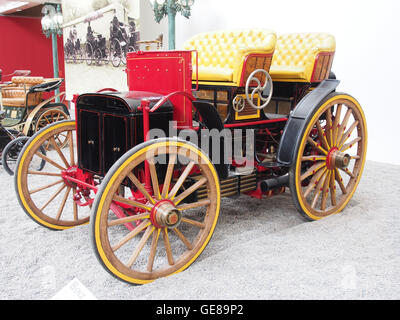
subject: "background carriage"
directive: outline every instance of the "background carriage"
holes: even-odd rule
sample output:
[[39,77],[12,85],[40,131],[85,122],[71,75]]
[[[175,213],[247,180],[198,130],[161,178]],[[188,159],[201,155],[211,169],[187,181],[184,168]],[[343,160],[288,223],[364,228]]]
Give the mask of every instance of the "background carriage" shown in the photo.
[[[13,76],[11,81],[2,85],[1,89],[2,113],[0,117],[0,148],[2,159],[2,165],[9,174],[13,174],[13,172],[19,152],[29,137],[47,125],[55,122],[69,119],[69,111],[66,105],[58,100],[65,94],[63,92],[52,95],[51,92],[56,90],[61,86],[63,79],[23,76]],[[41,168],[44,163],[39,161],[35,168]],[[57,142],[61,145],[63,143]]]
[[[64,229],[86,223],[90,220],[91,237],[95,253],[102,265],[113,275],[127,282],[141,284],[182,271],[195,261],[210,240],[218,219],[221,197],[233,197],[243,194],[260,199],[289,189],[296,207],[306,219],[315,220],[341,211],[350,200],[360,180],[365,160],[367,137],[365,118],[358,102],[348,94],[335,92],[340,81],[334,79],[331,69],[335,48],[334,38],[326,33],[277,35],[273,31],[261,30],[232,30],[200,34],[189,40],[182,51],[165,51],[128,53],[127,66],[129,92],[106,91],[99,93],[87,93],[76,97],[76,121],[65,121],[48,126],[32,137],[20,156],[15,181],[17,196],[25,212],[36,222],[51,229]],[[204,129],[230,133],[235,129],[249,130],[256,138],[252,141],[240,141],[242,147],[226,161],[212,162],[212,147],[207,150],[177,137],[189,129],[201,138]],[[176,136],[150,139],[148,135],[151,129],[170,130],[172,120]],[[220,159],[226,159],[224,152],[236,142],[221,136]],[[38,157],[46,161],[46,168],[41,172],[30,169],[30,164]],[[254,153],[250,163],[237,161],[250,149]],[[55,148],[43,156],[38,149],[49,142]],[[58,146],[54,141],[60,134],[67,138],[68,146]],[[57,188],[44,203],[39,195],[53,187]]]

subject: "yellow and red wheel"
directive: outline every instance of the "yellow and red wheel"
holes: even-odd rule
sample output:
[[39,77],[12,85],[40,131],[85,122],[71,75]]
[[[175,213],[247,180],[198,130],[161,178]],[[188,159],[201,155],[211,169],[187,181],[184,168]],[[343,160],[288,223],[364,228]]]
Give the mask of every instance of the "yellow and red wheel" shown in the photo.
[[[158,139],[143,143],[129,151],[116,162],[104,178],[95,200],[91,220],[92,239],[96,255],[103,266],[113,275],[129,283],[140,284],[151,282],[158,278],[168,276],[182,271],[195,261],[210,240],[217,222],[220,205],[220,192],[218,176],[213,165],[205,154],[195,146],[184,141],[168,139]],[[202,189],[203,199],[196,199],[196,191]],[[142,172],[149,172],[147,181]]]
[[367,145],[367,128],[364,114],[358,102],[351,96],[341,93],[332,93],[323,100],[318,107],[306,126],[296,153],[296,161],[290,170],[289,179],[290,189],[296,207],[308,220],[315,220],[341,211],[353,196],[361,177],[365,161]]
[[[15,187],[18,199],[22,207],[29,217],[38,223],[51,229],[60,230],[88,223],[90,214],[90,207],[94,197],[94,192],[84,188],[79,184],[72,182],[73,177],[76,176],[77,169],[76,162],[77,157],[75,143],[76,139],[75,130],[76,126],[75,121],[69,120],[51,124],[36,133],[24,146],[16,166],[15,175]],[[36,170],[37,164],[44,161],[46,166],[40,171]],[[59,146],[58,139],[63,137],[65,147]],[[85,197],[86,201],[77,201],[77,196]],[[43,146],[52,146],[44,153]]]

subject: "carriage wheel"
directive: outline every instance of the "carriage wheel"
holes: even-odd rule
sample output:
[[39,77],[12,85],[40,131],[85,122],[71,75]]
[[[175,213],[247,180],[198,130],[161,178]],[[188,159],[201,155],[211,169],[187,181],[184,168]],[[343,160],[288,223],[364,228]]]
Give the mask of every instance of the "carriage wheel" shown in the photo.
[[74,61],[76,63],[81,63],[82,59],[82,51],[79,47],[79,49],[75,50]]
[[[29,139],[30,137],[22,136],[12,140],[8,143],[4,149],[2,156],[2,164],[6,172],[10,175],[14,175],[15,168],[18,157],[25,144]],[[45,161],[43,159],[39,159],[36,162],[31,164],[31,169],[41,171],[45,165]],[[45,155],[46,153],[44,147],[39,150]]]
[[94,53],[94,57],[97,65],[101,65],[103,60],[103,57],[102,52],[100,48],[97,48]]
[[120,43],[117,39],[113,39],[110,46],[110,56],[112,64],[114,67],[118,67],[120,65],[121,61],[122,50],[121,47]]
[[110,54],[108,48],[106,48],[108,47],[104,48],[104,55],[103,60],[106,65],[108,65],[108,64],[110,61]]
[[8,143],[17,137],[22,135],[22,133],[16,130],[12,129],[7,129],[7,131],[0,127],[0,159],[1,157],[5,147],[6,147]]
[[341,211],[349,201],[354,193],[362,175],[365,160],[367,144],[367,131],[365,118],[359,103],[352,97],[346,94],[332,93],[321,103],[306,127],[297,151],[296,164],[290,169],[290,188],[297,210],[310,220],[315,220]]
[[74,64],[76,63],[76,56],[77,52],[74,48],[71,52],[71,59]]
[[[77,174],[76,159],[76,149],[75,145],[76,137],[76,125],[74,121],[62,121],[48,126],[36,133],[25,145],[17,162],[15,174],[15,188],[19,202],[28,216],[38,223],[49,228],[59,230],[74,227],[88,222],[89,218],[91,203],[88,198],[93,198],[93,194],[85,193],[86,202],[78,202],[77,198],[81,196],[80,186],[65,178]],[[60,135],[67,135],[68,146],[63,149],[59,148],[55,140]],[[35,170],[31,165],[42,159],[46,162],[42,171]],[[50,144],[54,147],[44,155],[41,151],[42,145]]]
[[[103,266],[113,275],[130,283],[143,284],[184,270],[199,256],[209,241],[214,230],[219,213],[220,197],[219,180],[213,165],[204,153],[193,145],[183,141],[159,139],[144,143],[134,148],[121,157],[108,172],[96,197],[91,220],[92,241],[96,255]],[[152,181],[146,185],[143,181],[143,170],[147,165]],[[164,165],[160,164],[159,159],[164,159]],[[194,191],[198,191],[198,198],[194,196]]]
[[[42,113],[40,115],[36,122],[35,132],[39,131],[40,130],[50,124],[60,121],[67,120],[69,119],[69,115],[68,115],[63,111],[59,109],[55,108],[51,108],[51,109],[46,110]],[[60,134],[55,138],[57,145],[61,148],[63,148],[68,142],[67,137],[68,136],[64,134]],[[48,145],[44,146],[46,150],[50,150],[48,149],[51,148],[51,144],[46,144]],[[60,103],[60,107],[66,106],[62,104],[61,104]]]
[[14,174],[15,166],[18,156],[23,147],[25,143],[29,138],[24,136],[23,137],[19,137],[12,140],[6,145],[3,151],[1,159],[2,163],[3,166],[5,170],[9,175],[13,175]]
[[85,59],[88,66],[90,66],[92,63],[92,59],[94,58],[94,54],[92,45],[88,42],[87,44],[86,42],[86,50],[85,55],[86,53]]
[[135,52],[135,49],[131,46],[126,45],[125,48],[124,53],[122,57],[122,61],[123,65],[126,65],[127,61],[127,54],[130,52]]
[[68,63],[72,62],[71,61],[70,54],[68,50],[64,49],[65,51],[64,50],[65,54],[65,61]]
[[[55,108],[50,109],[46,110],[42,113],[41,113],[37,121],[36,120],[36,125],[35,132],[39,131],[40,130],[46,126],[55,122],[56,122],[69,119],[69,115],[68,115],[63,111],[59,109]],[[61,105],[59,106],[63,106],[65,105]]]

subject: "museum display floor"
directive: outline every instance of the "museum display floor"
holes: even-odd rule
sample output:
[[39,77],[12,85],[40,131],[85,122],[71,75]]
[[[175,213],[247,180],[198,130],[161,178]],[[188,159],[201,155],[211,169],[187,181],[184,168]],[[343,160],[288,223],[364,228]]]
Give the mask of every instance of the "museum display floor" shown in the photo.
[[51,299],[71,281],[77,278],[97,299],[331,299],[400,299],[400,210],[399,206],[400,184],[400,166],[367,161],[361,182],[351,201],[342,213],[314,222],[306,222],[295,209],[289,192],[269,199],[259,200],[243,196],[236,199],[223,199],[218,223],[212,239],[200,257],[184,272],[141,286],[132,286],[114,278],[101,267],[92,250],[88,225],[62,231],[52,231],[36,224],[24,213],[17,200],[14,189],[14,179],[0,167],[0,284],[0,299]]

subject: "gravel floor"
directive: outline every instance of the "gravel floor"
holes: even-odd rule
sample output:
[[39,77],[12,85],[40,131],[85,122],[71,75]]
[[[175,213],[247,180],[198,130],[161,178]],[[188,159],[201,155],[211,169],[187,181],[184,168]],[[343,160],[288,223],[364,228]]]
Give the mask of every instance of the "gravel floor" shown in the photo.
[[189,269],[176,275],[141,286],[128,285],[110,276],[99,264],[92,251],[87,225],[60,232],[52,231],[38,225],[28,218],[20,207],[16,198],[12,179],[0,166],[0,244],[0,299],[51,299],[72,280],[77,278],[97,299],[357,299],[400,299],[400,211],[398,203],[400,192],[400,166],[368,161],[361,182],[353,198],[343,213],[314,222],[305,222],[294,208],[289,192],[269,199],[257,200],[243,196],[237,199],[224,199],[218,224],[212,239],[203,253]]

